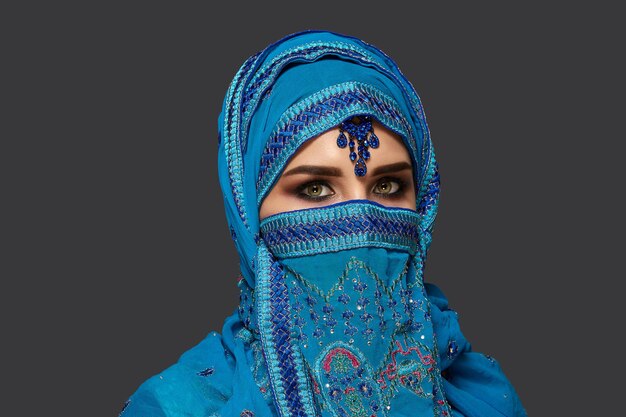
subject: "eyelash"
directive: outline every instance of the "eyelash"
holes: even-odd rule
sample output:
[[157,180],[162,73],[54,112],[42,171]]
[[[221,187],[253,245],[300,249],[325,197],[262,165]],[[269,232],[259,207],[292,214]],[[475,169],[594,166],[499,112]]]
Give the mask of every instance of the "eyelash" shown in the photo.
[[332,189],[327,182],[323,181],[316,180],[314,181],[310,181],[299,186],[298,186],[296,190],[299,198],[301,198],[305,200],[317,202],[325,200],[333,195],[321,196],[317,196],[319,197],[307,195],[304,191],[308,186],[316,185],[325,186]]
[[401,198],[404,194],[406,187],[406,181],[399,178],[391,177],[384,177],[379,179],[376,184],[378,184],[383,181],[396,182],[398,185],[398,190],[392,194],[380,193],[378,195],[379,197],[387,199],[394,199]]
[[[298,186],[296,190],[298,197],[309,201],[320,202],[332,197],[334,194],[316,197],[308,195],[303,191],[308,187],[314,185],[326,186],[332,190],[332,189],[326,181],[315,180],[304,183]],[[374,186],[383,181],[392,181],[398,183],[398,190],[392,194],[378,193],[378,197],[386,199],[396,199],[402,197],[406,188],[406,181],[395,177],[383,177],[378,180]]]

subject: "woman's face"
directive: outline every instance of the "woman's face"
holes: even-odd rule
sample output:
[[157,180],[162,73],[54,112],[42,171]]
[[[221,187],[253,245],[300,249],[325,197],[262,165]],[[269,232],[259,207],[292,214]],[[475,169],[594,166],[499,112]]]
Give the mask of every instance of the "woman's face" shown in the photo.
[[407,150],[400,137],[377,122],[373,120],[373,129],[380,140],[379,148],[371,150],[371,157],[366,163],[368,172],[362,178],[354,174],[354,162],[349,159],[349,148],[338,148],[336,141],[340,131],[338,127],[328,131],[306,142],[291,159],[282,174],[261,205],[259,214],[261,219],[274,214],[300,209],[324,206],[354,199],[365,199],[374,201],[387,206],[406,208],[416,210],[416,199],[411,160]]

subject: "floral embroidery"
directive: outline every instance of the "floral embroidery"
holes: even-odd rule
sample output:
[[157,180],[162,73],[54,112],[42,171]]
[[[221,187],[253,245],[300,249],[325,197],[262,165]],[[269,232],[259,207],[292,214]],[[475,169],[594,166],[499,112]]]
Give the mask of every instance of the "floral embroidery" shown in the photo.
[[[428,306],[423,300],[414,300],[417,292],[425,290],[418,280],[407,285],[407,272],[414,263],[408,262],[395,278],[385,282],[362,260],[352,256],[334,284],[324,291],[291,268],[288,264],[284,266],[291,297],[290,305],[307,305],[307,315],[312,320],[300,322],[298,313],[294,311],[292,318],[304,334],[311,334],[322,349],[315,356],[316,370],[311,377],[311,390],[315,395],[314,401],[318,410],[324,410],[331,405],[334,417],[368,415],[386,416],[400,386],[425,399],[443,402],[437,415],[446,416],[447,405],[445,398],[434,396],[438,375],[435,352],[418,340],[431,332],[422,321],[416,321],[412,314],[419,310],[427,318]],[[366,353],[365,349],[388,352],[377,365],[376,371],[368,371],[370,365],[365,356],[360,357],[355,351]],[[305,344],[301,347],[305,351],[313,348]],[[329,331],[333,325],[336,331],[334,335]]]
[[[422,385],[422,380],[434,371],[435,360],[432,354],[424,354],[417,345],[404,347],[400,343],[397,339],[395,342],[396,349],[391,352],[390,361],[383,370],[379,372],[377,381],[382,389],[388,388],[388,383],[397,379],[399,383],[410,389],[418,395],[426,397],[432,397],[432,394],[424,392]],[[419,360],[412,359],[404,360],[399,360],[396,356],[409,356],[412,352],[416,353]]]
[[321,354],[316,364],[317,377],[320,382],[322,394],[334,415],[341,417],[375,417],[380,409],[380,394],[372,379],[372,371],[367,365],[362,354],[356,347],[347,345],[341,341],[328,346]]

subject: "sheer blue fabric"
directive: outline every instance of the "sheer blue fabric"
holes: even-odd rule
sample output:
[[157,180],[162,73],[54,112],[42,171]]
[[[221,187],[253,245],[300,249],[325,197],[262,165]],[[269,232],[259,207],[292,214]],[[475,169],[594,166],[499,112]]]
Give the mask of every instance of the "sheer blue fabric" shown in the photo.
[[[261,416],[365,416],[526,416],[525,411],[514,389],[494,358],[474,351],[460,330],[458,319],[440,289],[424,281],[424,266],[432,235],[439,194],[439,173],[420,98],[389,56],[357,38],[326,31],[307,31],[291,34],[250,57],[239,69],[228,89],[218,121],[219,137],[218,169],[228,223],[241,260],[240,305],[225,321],[221,332],[213,332],[170,367],[144,382],[124,405],[122,416]],[[401,136],[413,160],[418,210],[384,207],[369,201],[356,200],[325,207],[281,213],[259,221],[258,209],[291,157],[304,142],[358,114],[370,116]]]

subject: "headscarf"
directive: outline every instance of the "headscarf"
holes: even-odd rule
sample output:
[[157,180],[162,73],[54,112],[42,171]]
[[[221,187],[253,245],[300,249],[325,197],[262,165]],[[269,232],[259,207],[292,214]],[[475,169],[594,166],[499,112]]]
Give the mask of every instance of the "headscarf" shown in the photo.
[[[180,416],[390,416],[421,415],[490,416],[520,416],[526,414],[517,395],[494,358],[473,351],[460,330],[456,312],[450,309],[442,291],[422,279],[439,199],[439,172],[420,98],[391,58],[375,47],[357,38],[326,31],[303,31],[286,36],[245,60],[230,84],[218,120],[218,169],[228,224],[240,258],[241,298],[237,311],[225,321],[221,334],[214,332],[182,356],[178,363],[145,382],[127,402],[123,415]],[[413,162],[417,211],[384,207],[370,201],[350,201],[326,207],[284,213],[259,221],[259,208],[292,156],[307,141],[355,116],[372,117],[401,137]],[[354,311],[348,315],[342,335],[333,333],[338,312],[334,309],[350,299],[360,311],[361,321],[352,319]],[[314,283],[299,276],[313,269],[312,258],[322,266],[323,279]],[[382,326],[392,317],[403,330],[404,339]],[[373,310],[367,303],[378,306],[381,328],[372,330]],[[368,363],[372,356],[386,360],[388,365],[374,369]],[[387,355],[381,341],[371,344],[373,333],[389,339]],[[369,270],[369,281],[349,275]],[[367,335],[360,339],[350,336],[350,328]],[[317,288],[326,278],[327,292]],[[341,283],[332,283],[344,268]],[[358,266],[359,256],[371,262]],[[320,343],[313,348],[306,345],[312,340]],[[326,322],[320,326],[320,314]]]

